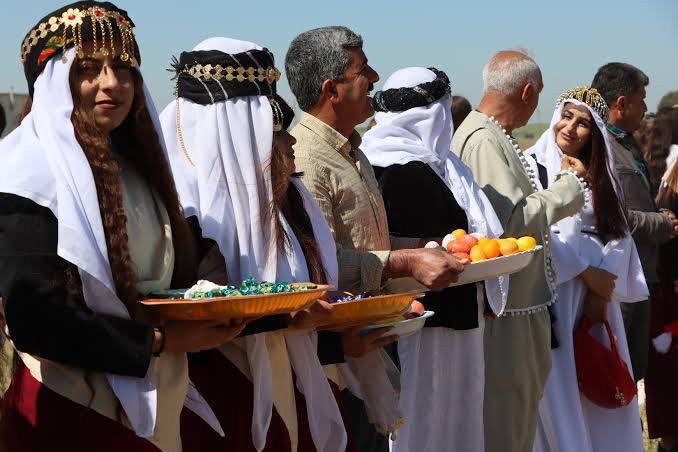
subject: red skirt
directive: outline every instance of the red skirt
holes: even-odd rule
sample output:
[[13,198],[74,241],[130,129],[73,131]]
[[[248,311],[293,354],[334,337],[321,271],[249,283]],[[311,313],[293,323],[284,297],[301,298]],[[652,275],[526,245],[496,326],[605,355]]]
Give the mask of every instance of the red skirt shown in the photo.
[[18,360],[11,384],[5,394],[0,422],[0,452],[69,452],[82,451],[113,452],[159,452],[158,448],[148,441],[135,435],[133,431],[117,422],[69,399],[49,389],[33,377],[22,361]]
[[[181,421],[181,432],[183,452],[219,451],[256,452],[251,436],[251,422],[253,410],[253,385],[219,350],[210,350],[189,358],[189,375],[196,387],[212,408],[224,431],[225,437],[221,437],[199,417],[187,409],[183,409]],[[267,437],[265,452],[290,452],[291,448],[288,430],[274,407]],[[316,452],[309,427],[305,399],[295,387],[298,429],[298,452]],[[331,384],[335,397],[339,401],[339,392],[337,387]],[[346,426],[346,418],[342,408],[342,416]],[[348,450],[352,450],[349,444]]]

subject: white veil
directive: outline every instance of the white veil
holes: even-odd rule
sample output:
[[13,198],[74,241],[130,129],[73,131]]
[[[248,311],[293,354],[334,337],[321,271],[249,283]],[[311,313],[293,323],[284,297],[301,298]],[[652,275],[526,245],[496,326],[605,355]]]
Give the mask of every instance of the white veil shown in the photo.
[[[548,129],[543,133],[534,146],[528,149],[525,154],[534,154],[537,162],[546,168],[549,186],[554,182],[561,168],[563,153],[557,144],[555,134],[555,125],[561,120],[562,110],[566,103],[585,106],[590,113],[604,141],[605,150],[607,154],[607,170],[618,198],[623,202],[624,196],[614,165],[614,160],[605,123],[598,113],[587,104],[575,99],[565,99],[556,107]],[[604,252],[608,257],[605,269],[618,276],[613,297],[616,301],[629,302],[647,299],[647,287],[635,244],[626,226],[627,232],[624,237],[610,241],[605,245]],[[581,216],[577,214],[561,220],[552,227],[559,229],[558,240],[554,240],[554,262],[559,284],[582,271],[576,257],[580,255]],[[558,242],[565,242],[574,255],[563,248]],[[532,167],[536,174],[537,169]]]
[[[50,59],[36,81],[31,111],[18,128],[2,141],[0,147],[3,163],[0,167],[0,191],[25,197],[44,207],[49,208],[58,220],[58,255],[78,268],[81,277],[84,299],[87,306],[96,313],[129,318],[129,312],[117,296],[108,259],[107,248],[94,179],[89,163],[76,138],[71,120],[73,101],[69,83],[69,73],[75,57],[75,48],[65,51],[66,62],[58,58]],[[152,358],[145,379],[111,374],[106,375],[113,391],[120,402],[136,434],[147,439],[153,436],[157,417],[156,358]],[[212,425],[215,417],[200,395],[194,392],[193,408]],[[162,135],[158,127],[157,115],[150,96],[145,88],[147,105],[162,145]]]
[[[272,197],[270,159],[272,147],[273,125],[271,106],[266,96],[245,96],[205,105],[201,105],[182,98],[168,105],[161,115],[168,156],[176,182],[180,200],[187,216],[197,216],[204,236],[214,240],[225,260],[229,283],[238,283],[250,276],[258,280],[277,281],[307,281],[309,277],[303,252],[285,217],[280,218],[291,241],[291,250],[283,254],[278,253],[273,219],[269,214]],[[315,335],[304,332],[285,332],[284,336],[299,390],[306,396],[310,432],[318,450],[339,451],[344,449],[347,441],[342,419],[335,399],[317,358]],[[260,451],[265,446],[272,410],[272,373],[266,343],[266,333],[246,337],[247,356],[255,390],[252,435],[255,447]],[[299,181],[293,180],[303,197],[329,282],[336,285],[338,271],[335,246],[329,228],[310,194]],[[216,37],[201,42],[193,50],[217,50],[231,55],[262,48],[253,43],[226,38]],[[178,113],[185,147],[193,164],[189,162],[180,144],[177,123]]]

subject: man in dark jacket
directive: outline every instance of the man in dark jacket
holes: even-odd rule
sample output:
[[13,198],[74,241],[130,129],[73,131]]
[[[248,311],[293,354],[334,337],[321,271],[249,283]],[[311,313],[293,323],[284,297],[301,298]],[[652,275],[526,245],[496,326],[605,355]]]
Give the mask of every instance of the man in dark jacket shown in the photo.
[[[673,213],[669,211],[658,212],[654,199],[658,187],[652,186],[647,166],[639,146],[632,134],[638,128],[647,108],[645,103],[646,87],[649,83],[649,78],[639,69],[626,63],[609,63],[598,69],[591,86],[599,91],[608,104],[610,111],[608,130],[616,168],[623,189],[629,224],[641,261],[651,296],[657,288],[658,279],[656,270],[659,246],[678,234],[678,221]],[[649,341],[649,300],[637,303],[621,303],[622,310],[635,380],[643,379],[646,370]]]

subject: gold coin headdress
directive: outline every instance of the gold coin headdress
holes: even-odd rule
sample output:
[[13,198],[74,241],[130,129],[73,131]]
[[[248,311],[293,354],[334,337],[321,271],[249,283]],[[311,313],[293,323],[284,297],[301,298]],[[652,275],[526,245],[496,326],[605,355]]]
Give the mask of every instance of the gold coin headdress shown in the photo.
[[274,56],[268,49],[262,48],[232,54],[214,50],[198,50],[181,53],[179,58],[174,57],[171,70],[176,74],[175,94],[176,102],[176,122],[179,144],[189,164],[194,165],[183,139],[179,102],[180,97],[203,106],[239,97],[252,96],[268,96],[271,105],[274,131],[279,131],[289,126],[294,115],[293,111],[280,96],[276,95],[276,85],[280,78],[280,71],[275,67]]
[[85,57],[83,42],[91,41],[91,55],[110,55],[134,66],[139,65],[140,57],[133,30],[134,24],[125,11],[108,2],[80,1],[65,6],[49,14],[39,21],[37,25],[31,29],[24,39],[21,45],[20,55],[31,95],[33,90],[33,84],[43,69],[48,60],[58,54],[64,55],[66,49],[76,46],[78,58]]
[[603,121],[607,123],[609,116],[609,109],[607,104],[600,93],[594,88],[590,88],[584,85],[571,89],[567,90],[558,97],[556,104],[557,107],[569,99],[577,100],[589,106],[600,116]]

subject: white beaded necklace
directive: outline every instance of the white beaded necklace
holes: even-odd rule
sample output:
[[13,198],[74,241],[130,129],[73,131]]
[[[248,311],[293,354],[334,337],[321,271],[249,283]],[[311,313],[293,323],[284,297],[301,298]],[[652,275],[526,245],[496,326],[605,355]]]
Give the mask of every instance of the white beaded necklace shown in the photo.
[[[557,282],[556,275],[552,263],[550,240],[550,231],[546,233],[542,232],[543,251],[545,266],[545,274],[548,286],[552,294],[551,300],[545,303],[525,309],[506,310],[505,312],[510,316],[523,315],[527,315],[547,309],[551,304],[555,303],[557,294],[556,290]],[[488,117],[502,132],[511,144],[519,159],[523,168],[529,179],[532,187],[535,193],[539,191],[536,181],[534,172],[526,159],[524,154],[517,142],[493,116]],[[576,176],[573,170],[569,170],[572,174]]]

